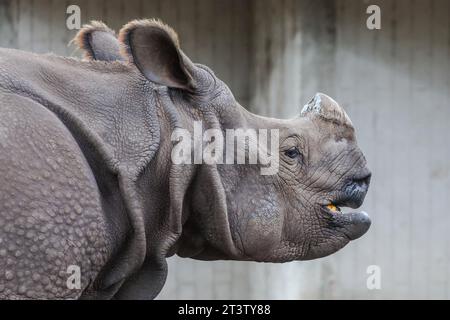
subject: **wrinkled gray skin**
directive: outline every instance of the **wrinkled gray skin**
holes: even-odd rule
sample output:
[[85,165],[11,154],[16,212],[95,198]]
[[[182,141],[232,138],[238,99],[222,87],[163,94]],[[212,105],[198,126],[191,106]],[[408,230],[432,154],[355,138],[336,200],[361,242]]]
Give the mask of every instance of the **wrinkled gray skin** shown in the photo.
[[[121,30],[119,38],[124,50],[119,54],[114,37],[92,36],[93,30],[81,34],[78,43],[85,50],[91,62],[48,55],[40,55],[9,49],[0,49],[0,231],[0,299],[45,298],[152,299],[160,292],[167,275],[166,257],[176,254],[202,260],[228,259],[273,262],[314,259],[332,254],[367,231],[371,220],[363,213],[340,214],[325,208],[330,203],[355,208],[361,206],[368,187],[370,176],[364,157],[357,145],[353,126],[342,108],[326,95],[318,94],[295,120],[281,120],[256,116],[239,105],[226,85],[205,66],[194,64],[183,54],[173,31],[157,21],[133,21]],[[258,165],[175,165],[170,160],[172,131],[177,127],[192,129],[194,120],[203,120],[203,128],[259,128],[280,130],[280,169],[277,175],[262,176]],[[66,282],[70,264],[81,267],[81,290],[68,289]]]

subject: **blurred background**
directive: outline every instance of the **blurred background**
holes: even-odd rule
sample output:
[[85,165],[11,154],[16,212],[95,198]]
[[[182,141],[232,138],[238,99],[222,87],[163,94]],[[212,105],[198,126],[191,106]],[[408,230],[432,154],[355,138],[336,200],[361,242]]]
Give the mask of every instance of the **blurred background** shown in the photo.
[[[373,172],[372,184],[363,207],[372,217],[373,225],[367,235],[332,256],[314,261],[279,264],[265,264],[242,262],[204,262],[174,257],[169,259],[169,278],[158,299],[354,299],[427,298],[450,299],[450,214],[447,202],[450,198],[450,1],[444,0],[359,0],[70,0],[0,0],[0,46],[80,57],[80,53],[67,45],[77,31],[66,28],[66,8],[74,3],[80,7],[82,24],[94,19],[103,21],[116,30],[132,18],[159,17],[178,31],[183,49],[193,60],[210,66],[231,88],[242,105],[258,114],[283,118],[297,115],[300,107],[318,90],[334,97],[347,111],[357,130],[358,139]],[[373,3],[381,8],[381,30],[368,30],[366,8]],[[381,289],[369,290],[366,284],[368,277],[367,268],[372,265],[378,266],[381,273]]]

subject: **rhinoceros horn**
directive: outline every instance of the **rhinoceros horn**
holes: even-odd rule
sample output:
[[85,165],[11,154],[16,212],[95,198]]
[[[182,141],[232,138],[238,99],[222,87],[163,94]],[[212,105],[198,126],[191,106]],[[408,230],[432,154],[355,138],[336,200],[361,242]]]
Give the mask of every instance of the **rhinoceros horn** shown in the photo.
[[345,111],[337,102],[327,95],[322,93],[318,93],[302,108],[300,115],[302,117],[319,117],[324,120],[334,122],[339,125],[345,125],[343,126],[353,127],[352,123]]

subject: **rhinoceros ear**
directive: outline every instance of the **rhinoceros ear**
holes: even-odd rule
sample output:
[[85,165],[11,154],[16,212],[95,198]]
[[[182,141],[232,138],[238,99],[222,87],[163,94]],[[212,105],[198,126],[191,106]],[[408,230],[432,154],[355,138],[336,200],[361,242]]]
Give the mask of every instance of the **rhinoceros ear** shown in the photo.
[[194,67],[193,63],[186,57],[179,47],[179,43],[177,35],[170,27],[157,20],[134,20],[123,27],[120,32],[119,39],[122,45],[122,54],[128,58],[130,62],[135,64],[137,67],[147,79],[158,84],[173,88],[177,88],[189,91],[194,91],[195,86],[191,71]]
[[88,24],[83,26],[71,42],[84,51],[84,57],[89,60],[113,61],[124,60],[124,59],[120,53],[120,47],[119,42],[115,35],[115,32],[103,23],[99,21],[92,21]]

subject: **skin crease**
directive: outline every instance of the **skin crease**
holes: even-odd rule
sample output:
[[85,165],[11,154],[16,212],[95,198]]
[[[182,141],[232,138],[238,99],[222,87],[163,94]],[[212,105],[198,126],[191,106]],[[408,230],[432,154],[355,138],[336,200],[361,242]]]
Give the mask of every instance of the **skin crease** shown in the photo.
[[[344,111],[334,100],[323,94],[317,94],[298,118],[286,120],[261,117],[250,113],[237,103],[228,87],[207,67],[192,63],[181,50],[173,30],[156,20],[132,21],[122,29],[118,41],[106,26],[98,24],[83,28],[74,42],[87,52],[86,61],[0,49],[0,175],[6,178],[0,189],[0,298],[17,299],[71,298],[90,299],[152,299],[160,292],[167,275],[166,257],[174,255],[204,260],[226,259],[271,262],[314,259],[331,254],[365,233],[371,222],[363,213],[332,214],[323,207],[331,202],[355,208],[361,205],[368,188],[370,176],[364,157],[357,145],[353,126]],[[260,165],[175,165],[169,160],[174,143],[169,138],[175,128],[193,129],[193,122],[201,120],[204,128],[280,129],[279,173],[271,176],[260,175]],[[81,290],[67,289],[67,268],[70,264],[81,266]],[[297,148],[298,154],[288,156],[291,148]],[[113,52],[120,42],[123,52]]]

